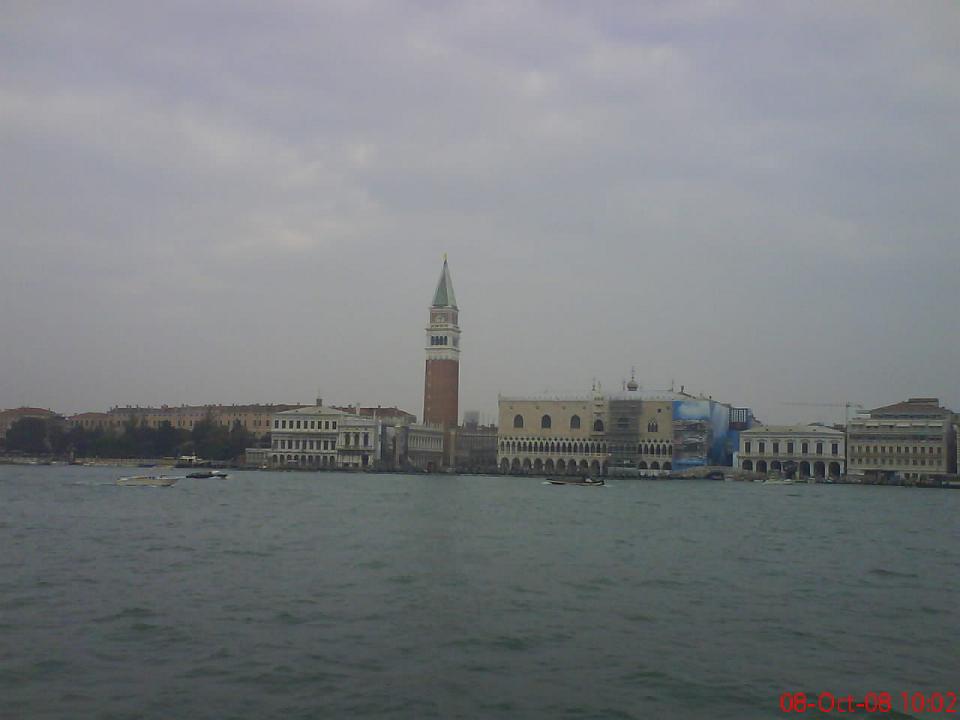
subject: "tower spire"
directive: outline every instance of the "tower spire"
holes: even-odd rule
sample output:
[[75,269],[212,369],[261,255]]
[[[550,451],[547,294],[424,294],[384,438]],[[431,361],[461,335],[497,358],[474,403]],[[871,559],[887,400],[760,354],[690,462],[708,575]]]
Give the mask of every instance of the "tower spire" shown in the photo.
[[457,305],[449,270],[446,253],[444,253],[441,273],[433,299],[432,307],[437,308],[443,307],[457,309]]

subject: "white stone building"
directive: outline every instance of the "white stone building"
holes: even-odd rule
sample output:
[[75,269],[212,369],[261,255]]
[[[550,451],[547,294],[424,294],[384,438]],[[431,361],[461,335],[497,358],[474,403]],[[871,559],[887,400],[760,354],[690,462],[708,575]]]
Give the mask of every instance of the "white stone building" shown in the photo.
[[[355,415],[318,404],[277,413],[273,417],[271,433],[271,446],[266,455],[267,464],[274,467],[323,468],[333,469],[344,468],[372,468],[380,465],[382,424],[376,419]],[[263,451],[248,454],[248,462],[256,462],[252,457],[263,458]]]
[[370,469],[380,464],[381,458],[381,435],[382,425],[379,420],[356,415],[344,414],[339,421],[336,449],[336,460],[338,468],[359,469]]
[[444,440],[447,434],[441,427],[433,425],[411,424],[405,428],[405,432],[403,436],[403,452],[399,467],[410,467],[425,471],[431,472],[441,469],[444,465]]
[[786,477],[807,478],[838,478],[846,472],[845,460],[846,452],[844,431],[821,425],[792,425],[788,426],[757,426],[741,432],[739,448],[735,462],[736,469],[764,473],[777,473]]

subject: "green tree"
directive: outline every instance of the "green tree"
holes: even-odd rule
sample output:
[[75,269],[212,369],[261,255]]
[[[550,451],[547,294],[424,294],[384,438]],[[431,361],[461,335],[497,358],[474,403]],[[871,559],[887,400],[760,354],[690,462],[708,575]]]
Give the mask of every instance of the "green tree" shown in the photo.
[[34,454],[38,454],[50,452],[51,446],[48,437],[48,425],[46,420],[39,418],[25,417],[14,422],[8,430],[6,436],[6,444],[8,450]]
[[166,457],[176,455],[178,447],[187,440],[188,434],[184,431],[174,428],[170,422],[165,420],[160,425],[155,432],[156,434],[154,442],[155,451],[158,457]]
[[252,442],[252,435],[245,430],[239,421],[234,421],[229,430],[217,422],[211,414],[195,424],[191,434],[196,453],[199,457],[210,460],[225,461],[234,459],[241,455]]
[[229,434],[228,447],[229,456],[225,459],[233,459],[237,458],[243,454],[247,447],[251,447],[255,440],[254,436],[243,427],[239,420],[234,420]]
[[52,452],[58,455],[65,455],[69,453],[70,444],[67,432],[62,424],[58,422],[48,422],[47,427],[47,440]]
[[196,423],[191,432],[191,438],[194,444],[196,454],[203,459],[214,460],[225,460],[228,452],[229,432],[216,422],[212,413],[208,413],[204,419]]

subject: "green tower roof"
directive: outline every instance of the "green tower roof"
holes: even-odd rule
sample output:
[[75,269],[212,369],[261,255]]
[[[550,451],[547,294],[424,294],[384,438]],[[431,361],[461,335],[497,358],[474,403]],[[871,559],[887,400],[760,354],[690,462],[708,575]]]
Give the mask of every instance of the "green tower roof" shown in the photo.
[[446,257],[445,255],[441,275],[434,295],[432,307],[448,307],[457,309],[456,300],[450,275]]

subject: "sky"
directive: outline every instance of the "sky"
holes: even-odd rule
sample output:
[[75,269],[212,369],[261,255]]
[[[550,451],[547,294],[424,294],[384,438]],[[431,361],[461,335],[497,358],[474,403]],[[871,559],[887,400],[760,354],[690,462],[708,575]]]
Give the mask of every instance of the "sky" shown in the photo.
[[915,396],[933,396],[960,411],[960,5],[952,0],[577,2],[280,1],[50,2],[11,0],[0,21],[0,407],[42,406],[66,413],[162,403],[312,402],[396,405],[421,416],[426,315],[447,252],[463,328],[460,407],[494,420],[498,395],[587,392],[595,381],[617,391],[633,367],[644,391],[678,387],[753,409],[764,422],[840,421],[847,401],[873,407]]

